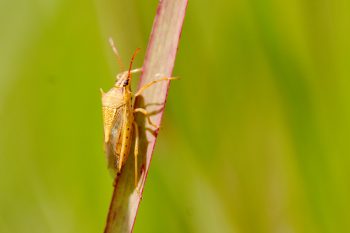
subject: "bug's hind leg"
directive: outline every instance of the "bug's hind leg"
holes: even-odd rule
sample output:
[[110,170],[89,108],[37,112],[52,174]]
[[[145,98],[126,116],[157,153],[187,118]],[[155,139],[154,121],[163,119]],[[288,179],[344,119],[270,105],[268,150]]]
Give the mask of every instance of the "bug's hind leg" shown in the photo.
[[139,145],[139,135],[138,126],[136,122],[133,122],[133,124],[135,132],[135,136],[134,153],[134,161],[135,165],[134,169],[134,174],[135,188],[137,191],[138,194],[142,199],[141,192],[138,188],[137,183],[138,185],[138,163]]

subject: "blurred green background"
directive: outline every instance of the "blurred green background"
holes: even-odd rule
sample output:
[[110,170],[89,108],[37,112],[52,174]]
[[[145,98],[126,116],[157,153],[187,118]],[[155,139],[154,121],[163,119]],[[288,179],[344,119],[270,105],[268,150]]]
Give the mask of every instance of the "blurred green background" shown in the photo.
[[[172,83],[164,119],[151,166],[134,232],[178,232],[307,233],[350,232],[350,142],[350,0],[258,0],[208,1],[192,0],[189,4],[174,72],[181,80]],[[99,88],[108,89],[119,70],[107,40],[110,35],[114,38],[126,63],[137,46],[143,49],[135,64],[141,66],[158,1],[131,0],[74,1],[62,0],[0,1],[0,232],[103,232],[112,189],[112,181],[106,168],[103,150],[102,118]]]

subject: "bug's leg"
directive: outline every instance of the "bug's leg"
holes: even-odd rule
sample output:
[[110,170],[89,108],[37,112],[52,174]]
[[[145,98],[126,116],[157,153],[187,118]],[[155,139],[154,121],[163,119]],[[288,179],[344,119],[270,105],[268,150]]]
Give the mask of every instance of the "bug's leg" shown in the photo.
[[151,125],[156,128],[158,128],[158,126],[154,123],[152,121],[147,110],[142,108],[136,108],[135,110],[134,108],[134,113],[138,113],[137,112],[144,114],[147,119],[150,125]]
[[138,158],[139,142],[139,136],[138,127],[136,123],[137,122],[133,122],[133,124],[135,132],[135,141],[134,148],[135,170],[134,179],[135,177],[135,188],[137,188],[138,174]]
[[144,70],[143,69],[142,67],[138,68],[137,68],[130,71],[130,73],[135,74],[136,73],[140,73]]
[[[141,66],[140,68],[134,69],[130,71],[131,74],[140,73],[144,70],[143,69]],[[122,77],[128,74],[128,71],[124,71],[124,72],[117,74],[116,79],[117,80],[118,80]]]
[[163,81],[178,79],[174,77],[164,77],[166,78],[162,78],[155,80],[151,81],[150,83],[146,84],[138,90],[134,96],[136,97],[140,95],[143,91],[156,83]]
[[[122,135],[122,142],[121,149],[120,158],[118,166],[118,171],[121,171],[122,166],[124,162],[125,154],[125,146],[127,142],[126,141],[126,134],[127,132],[126,127],[123,126],[122,129],[123,130]],[[127,118],[126,111],[126,107],[123,113],[123,119],[126,119]]]

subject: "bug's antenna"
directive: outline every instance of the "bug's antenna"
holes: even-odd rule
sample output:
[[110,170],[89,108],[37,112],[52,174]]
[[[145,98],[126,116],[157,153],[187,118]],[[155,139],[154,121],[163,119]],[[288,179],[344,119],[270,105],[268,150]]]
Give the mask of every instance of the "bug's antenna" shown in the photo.
[[116,47],[112,38],[110,36],[109,40],[110,46],[111,46],[113,51],[116,56],[117,60],[117,62],[121,71],[124,71],[124,65],[121,59],[121,56],[120,56],[118,51]]
[[128,72],[128,79],[131,80],[131,71],[134,59],[135,59],[135,57],[140,50],[140,48],[137,48],[134,53],[131,59]]

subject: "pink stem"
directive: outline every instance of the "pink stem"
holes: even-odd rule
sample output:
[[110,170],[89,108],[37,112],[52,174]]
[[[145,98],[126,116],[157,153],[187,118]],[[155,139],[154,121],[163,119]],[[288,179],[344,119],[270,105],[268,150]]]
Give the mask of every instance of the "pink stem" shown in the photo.
[[[159,3],[152,30],[143,66],[143,73],[139,84],[139,88],[152,81],[164,77],[171,77],[175,61],[176,54],[186,10],[187,4],[187,0],[161,0]],[[127,162],[120,175],[116,180],[105,229],[105,233],[132,232],[141,199],[134,186],[134,172],[133,153],[131,152]],[[156,112],[151,117],[153,122],[159,126],[161,122],[170,82],[164,81],[152,86],[142,94],[136,103],[137,107],[145,107],[148,112]],[[139,178],[139,188],[142,195],[156,141],[157,134],[149,132],[146,128],[152,128],[147,122],[140,124],[145,118],[141,116],[136,119],[140,126],[145,125],[145,128],[140,127],[140,136],[139,159],[141,175]]]

